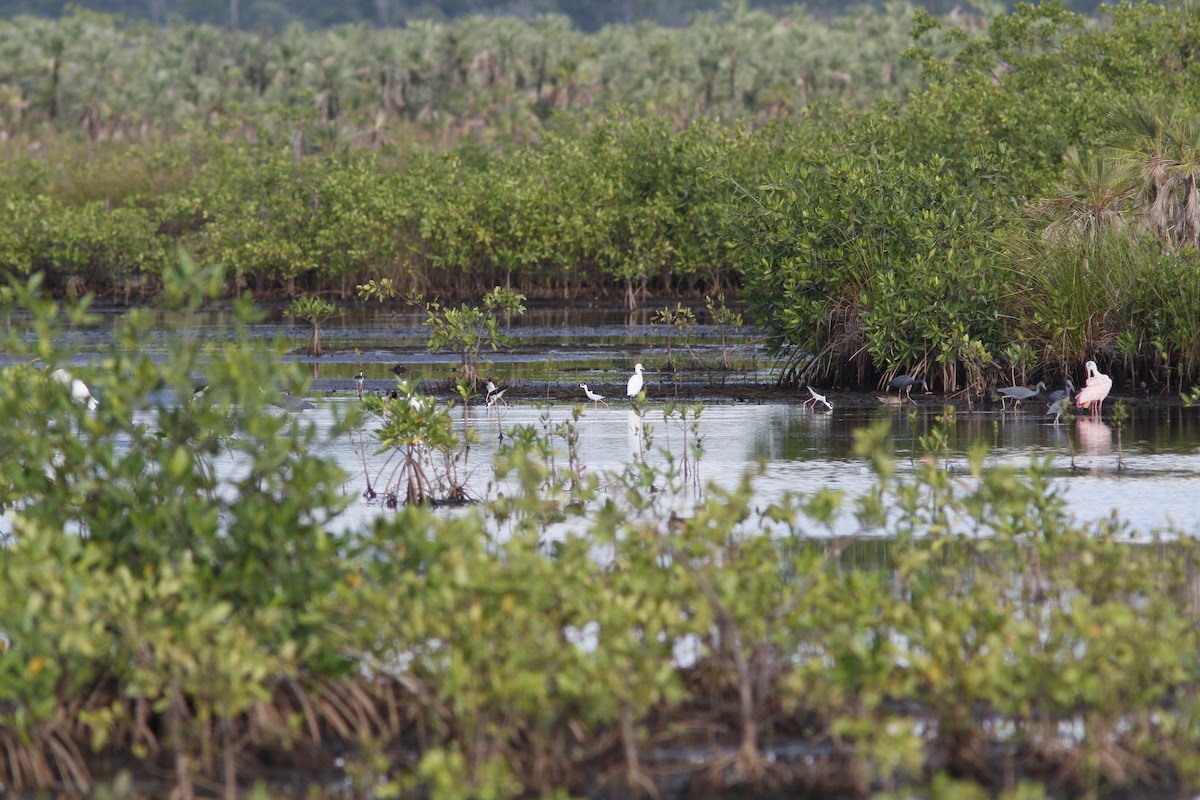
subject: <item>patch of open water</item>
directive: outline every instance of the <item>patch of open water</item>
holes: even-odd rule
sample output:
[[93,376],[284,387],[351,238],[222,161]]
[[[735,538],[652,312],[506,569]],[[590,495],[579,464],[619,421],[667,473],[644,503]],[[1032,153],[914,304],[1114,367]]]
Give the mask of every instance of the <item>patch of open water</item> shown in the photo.
[[[834,488],[855,497],[875,485],[867,464],[853,455],[854,431],[884,417],[892,423],[891,447],[902,470],[914,471],[922,453],[917,437],[929,430],[942,407],[937,397],[923,395],[920,408],[879,405],[872,395],[826,392],[836,411],[802,409],[799,398],[766,403],[733,402],[751,386],[773,386],[772,361],[753,326],[724,331],[711,324],[702,304],[693,303],[698,323],[681,336],[653,322],[654,306],[632,313],[614,307],[535,305],[506,327],[513,346],[488,354],[483,373],[509,388],[512,405],[489,417],[481,406],[454,410],[459,429],[474,425],[481,434],[462,467],[472,494],[483,499],[499,491],[491,465],[502,429],[564,421],[582,398],[581,381],[608,396],[612,405],[587,408],[579,424],[581,462],[595,475],[622,469],[640,449],[628,402],[619,399],[634,362],[646,363],[649,401],[643,420],[654,430],[653,449],[671,446],[678,457],[684,436],[678,422],[663,421],[662,405],[677,395],[706,401],[698,427],[703,453],[699,463],[699,479],[733,487],[744,471],[762,463],[764,472],[754,481],[761,506],[785,493]],[[1116,513],[1144,534],[1169,526],[1184,534],[1200,534],[1200,410],[1127,399],[1132,414],[1123,426],[1083,419],[1054,426],[1039,402],[1002,414],[997,407],[955,415],[950,434],[950,464],[965,473],[966,452],[979,439],[990,444],[989,463],[1028,464],[1031,457],[1049,458],[1057,475],[1054,482],[1078,520],[1095,521]],[[302,412],[327,434],[332,429],[334,403],[354,402],[353,376],[362,368],[370,391],[385,391],[399,379],[439,388],[453,378],[459,362],[453,353],[428,353],[422,316],[407,306],[354,306],[323,327],[326,353],[319,358],[306,353],[311,328],[286,318],[278,306],[249,331],[256,339],[283,340],[289,359],[311,365],[313,410]],[[338,461],[349,475],[345,491],[356,499],[337,525],[343,529],[361,525],[387,510],[360,497],[366,485],[361,449],[355,440],[324,437],[321,451]],[[165,354],[168,342],[181,335],[218,341],[235,336],[229,311],[215,308],[195,316],[181,329],[178,319],[163,314],[163,331],[143,343],[148,350]],[[108,346],[121,312],[110,309],[92,326],[67,333],[67,344],[79,351],[74,363],[95,362]],[[726,353],[740,364],[735,372],[692,368],[700,361],[715,365]],[[368,440],[368,470],[377,482],[385,456],[372,457]],[[669,347],[686,371],[663,371]]]
[[[640,420],[652,432],[649,450],[639,440],[639,419],[626,402],[586,408],[577,425],[579,458],[587,472],[601,476],[619,472],[638,456],[665,465],[664,449],[680,460],[697,438],[702,448],[698,463],[698,480],[733,489],[745,471],[761,464],[763,472],[754,479],[756,506],[763,507],[787,493],[810,493],[824,488],[840,490],[852,499],[875,487],[875,478],[865,461],[853,454],[854,432],[884,418],[892,424],[891,448],[901,475],[914,474],[924,453],[917,438],[930,430],[940,409],[924,408],[916,412],[891,407],[841,409],[813,411],[794,404],[706,403],[691,433],[691,414],[685,426],[677,415],[665,420],[661,405],[647,404]],[[1028,465],[1031,458],[1050,459],[1054,484],[1079,522],[1095,522],[1116,514],[1143,535],[1169,528],[1178,533],[1200,536],[1200,417],[1194,409],[1136,409],[1122,428],[1084,418],[1056,426],[1036,413],[987,411],[956,415],[950,430],[948,461],[967,486],[967,452],[981,438],[989,444],[988,464]],[[471,495],[486,500],[509,488],[497,481],[492,465],[503,432],[521,424],[543,429],[571,419],[574,403],[514,405],[489,414],[483,407],[453,410],[458,431],[472,426],[480,436],[461,466]],[[360,497],[366,486],[362,450],[355,440],[324,437],[323,452],[337,461],[349,475],[345,489],[355,499],[337,526],[343,530],[363,525],[388,509]],[[356,402],[351,399],[324,399],[304,414],[325,433],[333,427],[333,403]],[[367,435],[366,464],[373,483],[377,485],[387,456],[374,456]],[[847,517],[831,529],[813,528],[811,535],[850,534],[857,526]],[[684,515],[698,496],[687,488],[672,507]],[[560,461],[566,461],[566,447],[560,444]]]

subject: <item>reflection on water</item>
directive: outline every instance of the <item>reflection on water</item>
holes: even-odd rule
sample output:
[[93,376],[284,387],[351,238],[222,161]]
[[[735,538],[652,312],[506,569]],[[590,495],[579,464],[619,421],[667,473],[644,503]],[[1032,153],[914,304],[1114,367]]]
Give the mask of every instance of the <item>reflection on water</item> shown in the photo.
[[[1078,419],[1073,430],[1037,415],[979,413],[954,417],[949,437],[949,467],[966,481],[966,452],[981,438],[989,444],[988,464],[1028,465],[1031,458],[1048,459],[1056,474],[1054,483],[1079,521],[1101,521],[1115,511],[1144,533],[1172,525],[1184,533],[1200,533],[1200,418],[1194,409],[1136,410],[1120,432],[1120,448],[1114,448],[1115,429],[1110,423]],[[754,479],[759,507],[789,492],[807,493],[828,487],[857,497],[875,484],[867,464],[853,454],[855,431],[883,417],[892,423],[890,446],[901,474],[914,474],[923,453],[918,439],[935,425],[933,410],[875,408],[814,412],[795,405],[706,405],[696,424],[702,453],[698,463],[699,480],[733,488],[746,470],[763,465],[762,475]],[[677,417],[665,420],[661,408],[651,404],[640,418],[620,402],[609,408],[586,407],[578,423],[580,460],[590,474],[618,473],[642,452],[649,461],[665,463],[658,453],[666,448],[678,459],[689,436]],[[464,469],[472,495],[486,499],[503,490],[490,465],[500,442],[499,431],[526,424],[544,430],[570,419],[574,405],[516,404],[493,415],[455,413],[459,430],[470,424],[480,433],[480,441],[470,449]],[[363,490],[363,452],[348,439],[327,441],[323,447],[351,475],[346,490],[356,496]],[[383,509],[359,499],[341,524],[349,528],[364,523]],[[309,417],[319,428],[332,426],[331,404],[350,400],[324,400]],[[372,456],[368,445],[367,463],[386,456]]]
[[1077,437],[1082,451],[1089,455],[1102,456],[1109,455],[1111,451],[1113,434],[1111,427],[1103,421],[1080,418],[1076,420]]

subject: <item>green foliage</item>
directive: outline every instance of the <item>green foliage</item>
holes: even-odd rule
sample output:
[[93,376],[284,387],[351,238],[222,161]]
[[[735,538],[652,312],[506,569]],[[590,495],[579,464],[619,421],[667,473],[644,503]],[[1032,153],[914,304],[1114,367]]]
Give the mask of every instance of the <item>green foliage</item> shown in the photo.
[[298,318],[309,322],[313,328],[311,349],[314,356],[320,356],[322,352],[321,325],[331,317],[339,313],[339,309],[331,302],[323,298],[312,296],[304,296],[293,300],[285,312],[289,316]]
[[[480,382],[478,369],[484,348],[494,351],[508,343],[508,337],[499,329],[502,320],[525,313],[524,295],[498,286],[484,295],[479,306],[465,303],[458,307],[445,307],[437,300],[427,300],[420,294],[404,296],[407,302],[420,308],[425,313],[425,324],[429,330],[428,348],[433,352],[448,351],[457,353],[461,359],[460,380],[473,388]],[[377,282],[373,280],[358,287],[360,298],[383,300],[396,296],[397,291],[389,278]]]
[[367,493],[371,498],[379,493],[390,508],[401,502],[409,504],[430,502],[461,503],[469,500],[457,471],[457,457],[464,445],[471,441],[474,433],[468,432],[466,442],[462,441],[454,429],[449,407],[439,406],[434,398],[419,394],[402,380],[393,395],[386,398],[376,395],[365,397],[364,410],[382,419],[382,424],[372,432],[379,445],[376,454],[394,451],[399,457],[396,463],[388,468],[378,489],[368,478]]
[[739,312],[735,312],[726,305],[726,297],[724,293],[718,293],[715,298],[711,296],[705,298],[706,307],[710,315],[712,323],[716,329],[721,340],[722,355],[721,366],[727,369],[732,369],[732,363],[730,355],[729,336],[744,324],[743,315]]
[[650,319],[653,326],[661,325],[666,327],[666,360],[669,365],[674,366],[673,344],[676,336],[681,338],[684,346],[691,352],[689,338],[696,324],[695,312],[690,308],[686,308],[680,303],[676,303],[674,308],[667,306],[655,312]]
[[[63,319],[54,304],[38,299],[36,281],[15,287],[16,302],[31,313],[32,341],[16,326],[7,335],[6,350],[30,362],[10,368],[0,395],[0,404],[15,423],[5,431],[3,449],[13,456],[0,475],[6,509],[19,509],[21,523],[39,530],[73,532],[104,553],[103,569],[124,566],[140,577],[146,570],[180,569],[184,557],[216,598],[247,609],[268,603],[278,610],[276,647],[305,627],[299,617],[308,597],[335,577],[322,562],[333,548],[322,527],[342,506],[337,469],[305,453],[315,433],[295,420],[266,410],[273,395],[263,387],[300,383],[295,368],[282,369],[263,347],[243,342],[221,345],[218,353],[208,353],[190,336],[174,338],[166,359],[156,360],[139,346],[155,322],[150,311],[132,311],[121,320],[112,348],[95,371],[75,370],[103,400],[95,413],[75,404],[48,372],[66,357],[50,344]],[[228,459],[245,464],[245,476],[227,484],[218,480],[214,463]],[[245,326],[257,317],[247,303],[234,306],[238,326]],[[203,401],[191,401],[195,374],[203,374],[208,389]],[[134,419],[144,408],[152,415],[148,425]],[[46,362],[50,369],[32,367],[34,357]]]
[[8,56],[0,70],[0,127],[9,135],[57,128],[81,133],[95,143],[168,135],[191,126],[212,126],[242,133],[242,125],[263,123],[286,147],[298,122],[315,148],[337,144],[387,149],[414,138],[445,143],[462,137],[535,139],[561,113],[597,116],[613,104],[624,103],[642,112],[670,114],[678,119],[773,115],[822,99],[846,100],[866,106],[879,96],[895,98],[917,83],[917,69],[899,58],[908,41],[908,6],[856,10],[851,14],[770,13],[736,5],[720,10],[714,7],[689,25],[616,25],[589,33],[573,29],[565,16],[543,13],[531,19],[474,14],[451,22],[425,18],[420,10],[392,18],[377,30],[354,24],[319,30],[301,24],[272,31],[251,23],[242,31],[191,24],[175,21],[165,27],[127,24],[119,19],[76,11],[55,21],[10,15],[0,33],[0,49]]
[[751,315],[764,321],[774,346],[795,348],[791,363],[800,380],[820,380],[872,366],[880,371],[932,367],[951,344],[966,334],[990,347],[997,341],[1000,291],[981,258],[987,235],[1000,219],[1000,210],[987,184],[964,186],[955,181],[948,164],[937,157],[918,164],[883,144],[887,132],[867,123],[815,145],[797,141],[784,166],[769,171],[757,191],[744,194],[726,228],[744,258],[745,295]]
[[[29,323],[5,345],[24,356],[0,385],[0,408],[7,416],[0,473],[9,537],[0,553],[0,710],[0,778],[17,792],[70,779],[88,785],[86,753],[174,759],[181,793],[194,773],[216,778],[269,742],[275,758],[310,759],[318,744],[349,746],[347,774],[361,786],[459,796],[555,795],[614,768],[624,784],[663,789],[648,766],[665,741],[698,750],[697,770],[722,769],[724,783],[749,789],[765,780],[819,786],[836,774],[858,789],[881,785],[934,794],[1007,787],[978,768],[1001,749],[1019,772],[1063,790],[1132,790],[1168,775],[1194,776],[1197,629],[1194,624],[1195,544],[1186,537],[1134,543],[1118,521],[1079,526],[1068,516],[1047,464],[987,466],[984,447],[962,464],[946,463],[946,430],[936,426],[919,440],[928,453],[903,477],[888,452],[887,424],[856,432],[855,452],[877,475],[874,489],[855,499],[827,489],[756,506],[752,474],[728,491],[710,487],[685,508],[677,504],[692,488],[686,432],[683,457],[649,449],[618,473],[593,474],[573,456],[578,417],[510,431],[495,463],[496,497],[446,516],[413,503],[363,529],[332,538],[325,527],[346,503],[338,470],[310,453],[315,433],[295,420],[269,413],[263,386],[299,379],[249,336],[204,352],[197,337],[178,336],[165,360],[138,351],[148,314],[128,314],[113,350],[91,369],[76,368],[102,399],[95,412],[75,403],[46,369],[67,361],[54,338],[64,323],[85,321],[89,303],[60,307],[38,299],[40,277],[11,288]],[[368,398],[382,448],[437,458],[461,446],[448,414],[403,387],[397,399]],[[222,275],[185,259],[163,274],[182,328]],[[821,743],[810,759],[767,758],[767,743],[789,739]],[[414,753],[391,750],[420,720],[424,725]],[[671,409],[663,421],[686,429],[699,411]],[[204,399],[189,399],[195,371],[210,382]],[[255,317],[241,302],[234,311],[245,324]],[[714,736],[734,747],[703,750]]]

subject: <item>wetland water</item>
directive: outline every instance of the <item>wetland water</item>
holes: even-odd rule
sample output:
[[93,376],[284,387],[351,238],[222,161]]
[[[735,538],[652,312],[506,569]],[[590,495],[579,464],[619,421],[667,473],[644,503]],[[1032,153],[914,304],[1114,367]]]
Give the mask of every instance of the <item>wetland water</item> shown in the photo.
[[[787,491],[808,492],[828,487],[857,496],[875,483],[867,465],[853,454],[854,431],[882,418],[892,422],[891,446],[901,471],[913,471],[922,454],[918,436],[928,432],[943,407],[938,395],[920,395],[918,407],[882,405],[872,395],[825,389],[835,411],[802,409],[800,396],[773,396],[772,361],[750,328],[724,332],[700,323],[687,333],[688,344],[697,359],[713,365],[727,352],[740,368],[732,372],[698,369],[678,333],[671,342],[680,372],[666,372],[667,328],[651,324],[653,305],[636,313],[605,307],[532,307],[509,328],[513,347],[485,355],[491,363],[482,371],[508,390],[509,405],[489,413],[481,404],[453,411],[458,430],[473,426],[480,435],[459,469],[472,496],[487,499],[499,491],[491,465],[502,431],[519,424],[546,427],[570,419],[575,404],[584,402],[580,381],[609,397],[610,406],[588,406],[578,424],[580,460],[594,474],[621,470],[640,449],[635,416],[622,398],[625,380],[638,360],[647,366],[647,399],[643,419],[653,434],[651,453],[665,448],[680,457],[686,433],[677,416],[665,421],[662,407],[674,398],[705,403],[696,428],[703,451],[698,478],[732,487],[746,470],[762,464],[763,472],[755,481],[756,493],[765,504]],[[988,463],[1026,465],[1032,456],[1050,460],[1056,474],[1055,483],[1076,519],[1094,522],[1116,513],[1143,534],[1171,525],[1177,532],[1200,535],[1200,409],[1125,395],[1131,416],[1120,428],[1111,422],[1112,400],[1101,423],[1082,418],[1055,426],[1043,413],[1046,404],[1031,400],[1023,409],[1001,413],[998,404],[969,412],[959,406],[949,440],[951,467],[965,470],[967,450],[980,439],[989,444]],[[301,413],[324,433],[331,430],[337,404],[356,402],[353,377],[362,368],[370,391],[387,391],[400,376],[447,400],[444,385],[458,367],[454,353],[427,353],[421,316],[407,307],[357,308],[323,326],[326,352],[320,359],[304,353],[310,330],[275,314],[251,330],[256,337],[285,339],[290,358],[311,366],[313,377],[309,398],[317,407]],[[350,476],[345,491],[356,499],[338,526],[355,527],[388,510],[361,498],[365,486],[362,445],[351,438],[322,437],[321,451],[338,461]],[[110,312],[95,327],[70,334],[80,365],[94,360],[106,346],[117,312]],[[200,316],[185,335],[221,340],[233,335],[225,315],[217,311]],[[375,456],[368,436],[366,471],[377,484],[387,457]],[[164,331],[160,339],[145,344],[153,350],[180,333]],[[697,320],[708,321],[708,311],[697,305]]]
[[[1144,535],[1168,526],[1183,534],[1200,534],[1200,420],[1195,409],[1137,409],[1122,428],[1081,418],[1056,427],[1036,413],[982,412],[955,417],[950,438],[950,466],[965,473],[969,446],[982,438],[991,446],[987,464],[1028,465],[1032,456],[1051,461],[1057,488],[1079,521],[1097,521],[1116,513]],[[901,474],[914,472],[923,453],[917,438],[935,424],[937,409],[923,408],[915,413],[891,407],[840,409],[834,399],[835,411],[811,411],[793,403],[708,403],[699,416],[697,430],[702,451],[698,472],[700,480],[733,488],[744,471],[762,463],[763,471],[754,481],[757,501],[765,505],[787,492],[812,492],[828,487],[856,497],[875,485],[867,464],[853,453],[854,431],[882,418],[892,422],[892,449]],[[470,424],[480,435],[462,469],[472,496],[490,498],[505,487],[496,485],[491,463],[499,443],[497,430],[523,424],[543,429],[571,418],[573,403],[519,404],[491,414],[474,407],[465,419],[460,408],[454,415],[460,430]],[[618,472],[639,453],[637,419],[625,402],[587,410],[578,423],[580,461],[592,473]],[[663,461],[655,452],[667,448],[679,459],[692,438],[677,416],[667,421],[652,402],[641,417],[652,433],[650,462]],[[353,440],[326,438],[326,451],[352,475],[346,490],[357,495],[366,487],[360,450]],[[340,525],[353,526],[387,510],[357,498]],[[321,428],[333,426],[332,403],[355,401],[328,399],[306,413]],[[374,480],[386,459],[369,456],[368,467]],[[832,533],[849,533],[853,521],[848,519]],[[814,536],[832,532],[814,529]]]

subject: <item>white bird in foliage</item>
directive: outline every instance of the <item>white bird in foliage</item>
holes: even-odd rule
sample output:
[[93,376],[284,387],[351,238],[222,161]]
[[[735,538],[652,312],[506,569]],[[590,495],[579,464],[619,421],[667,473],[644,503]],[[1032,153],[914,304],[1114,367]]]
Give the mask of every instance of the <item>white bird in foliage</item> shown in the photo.
[[585,383],[581,383],[580,386],[584,391],[587,398],[595,403],[602,403],[608,406],[604,395],[601,395],[592,391]]
[[642,391],[644,385],[643,370],[643,365],[638,362],[635,366],[635,374],[629,378],[627,385],[627,396],[631,399],[636,399]]
[[89,410],[94,411],[98,408],[99,402],[91,393],[89,388],[82,380],[75,378],[65,369],[59,368],[52,373],[52,377],[65,386],[70,388],[72,398],[75,402],[86,405]]

